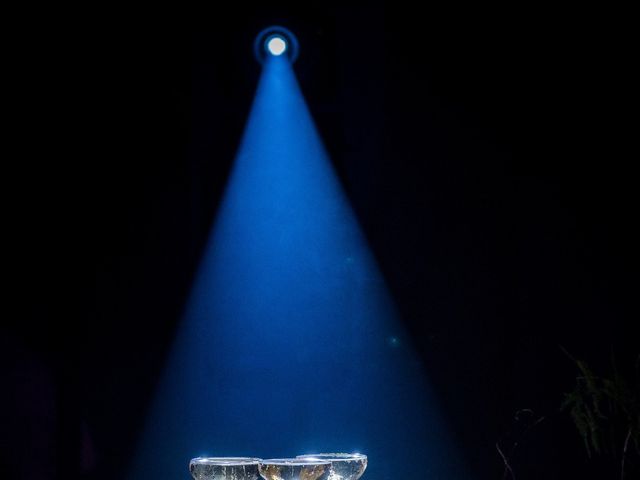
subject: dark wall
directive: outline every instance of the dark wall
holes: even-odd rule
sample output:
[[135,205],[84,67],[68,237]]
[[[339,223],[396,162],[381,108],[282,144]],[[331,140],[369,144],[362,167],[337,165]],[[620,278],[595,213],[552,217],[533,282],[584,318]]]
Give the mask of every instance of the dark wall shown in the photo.
[[[595,473],[566,414],[557,413],[564,392],[572,387],[576,372],[559,345],[606,371],[612,349],[621,363],[632,364],[638,348],[632,329],[638,317],[634,299],[636,191],[629,146],[630,72],[623,16],[575,10],[426,5],[426,13],[413,6],[322,2],[316,6],[247,4],[203,11],[12,11],[5,70],[6,86],[5,223],[8,300],[3,323],[3,463],[16,478],[49,478],[42,471],[86,478],[119,478],[127,463],[170,342],[244,126],[259,71],[251,51],[254,34],[271,23],[284,23],[298,34],[302,51],[296,70],[316,122],[428,370],[467,460],[479,479],[499,478],[503,467],[493,444],[511,430],[513,414],[525,407],[549,418],[527,437],[514,461],[522,478],[588,478]],[[25,452],[41,452],[30,475],[16,476],[15,469],[24,470]]]

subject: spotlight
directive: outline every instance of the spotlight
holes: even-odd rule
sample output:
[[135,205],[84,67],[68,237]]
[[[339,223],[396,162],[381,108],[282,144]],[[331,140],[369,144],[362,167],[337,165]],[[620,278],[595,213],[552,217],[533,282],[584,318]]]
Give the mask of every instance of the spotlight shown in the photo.
[[287,48],[287,44],[285,39],[278,35],[277,35],[270,38],[267,43],[267,48],[270,53],[275,56],[279,56],[285,52]]
[[298,55],[298,43],[296,38],[290,30],[280,26],[271,26],[261,31],[255,39],[254,49],[257,60],[261,63],[269,56],[281,56],[286,55],[291,62],[295,61]]

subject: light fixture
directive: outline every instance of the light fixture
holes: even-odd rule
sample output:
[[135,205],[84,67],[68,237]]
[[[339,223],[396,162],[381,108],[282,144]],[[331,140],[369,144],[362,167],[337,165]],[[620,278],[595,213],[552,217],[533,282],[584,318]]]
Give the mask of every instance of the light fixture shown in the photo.
[[268,56],[272,56],[276,57],[285,56],[293,62],[297,59],[298,53],[298,43],[294,34],[286,28],[279,26],[271,26],[261,31],[256,38],[254,46],[254,50],[257,60],[262,64]]
[[269,53],[275,56],[279,56],[286,52],[287,47],[287,43],[285,39],[279,35],[272,35],[267,42],[267,49]]

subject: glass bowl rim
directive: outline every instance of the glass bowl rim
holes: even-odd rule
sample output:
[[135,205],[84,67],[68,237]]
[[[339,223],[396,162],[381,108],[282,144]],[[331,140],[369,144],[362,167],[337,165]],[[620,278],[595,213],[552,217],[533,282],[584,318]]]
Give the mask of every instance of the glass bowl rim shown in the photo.
[[262,465],[277,465],[281,466],[294,465],[307,465],[311,466],[326,465],[330,466],[331,462],[329,460],[315,459],[306,459],[295,457],[290,458],[281,458],[261,459],[259,463],[262,467]]
[[308,459],[313,459],[333,461],[365,460],[369,460],[368,459],[367,455],[359,453],[318,453],[314,454],[309,454],[299,455],[295,458]]
[[195,457],[190,460],[189,465],[198,464],[208,465],[223,466],[234,466],[255,465],[259,465],[260,459],[253,457]]

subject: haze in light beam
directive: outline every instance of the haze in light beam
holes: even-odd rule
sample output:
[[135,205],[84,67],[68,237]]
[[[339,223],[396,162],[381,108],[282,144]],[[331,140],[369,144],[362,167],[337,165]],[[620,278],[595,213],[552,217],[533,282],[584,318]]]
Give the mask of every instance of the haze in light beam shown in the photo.
[[197,276],[130,472],[130,480],[188,478],[187,463],[194,456],[253,456],[269,458],[324,451],[358,452],[369,454],[369,468],[362,480],[441,479],[468,479],[426,382],[420,360],[410,347],[383,280],[324,149],[286,56],[267,58],[240,149]]

